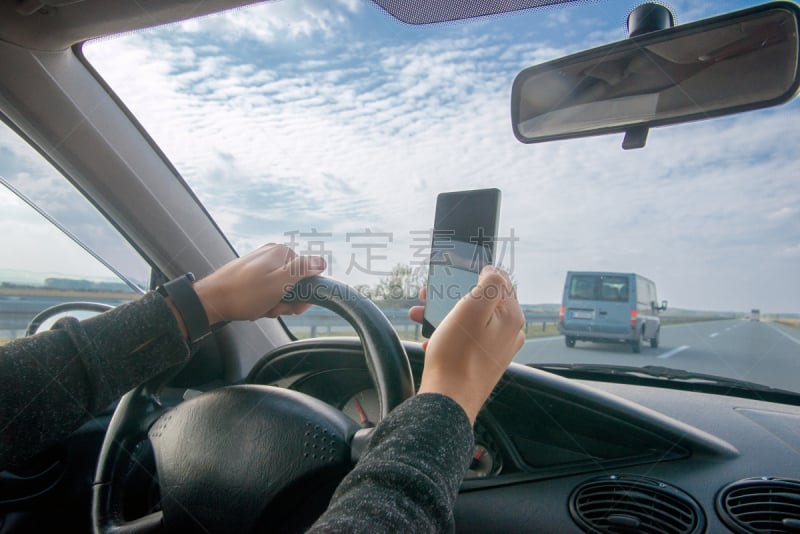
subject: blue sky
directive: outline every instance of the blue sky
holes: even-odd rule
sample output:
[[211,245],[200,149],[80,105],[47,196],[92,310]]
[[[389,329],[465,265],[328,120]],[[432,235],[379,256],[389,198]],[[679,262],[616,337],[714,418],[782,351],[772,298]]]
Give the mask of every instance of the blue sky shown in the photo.
[[[657,281],[660,296],[678,307],[799,312],[800,283],[795,275],[800,258],[800,197],[795,186],[798,104],[724,119],[653,130],[645,150],[622,152],[620,135],[526,146],[512,138],[509,116],[509,89],[516,73],[527,66],[625,37],[625,18],[635,2],[594,2],[459,23],[416,28],[396,22],[369,1],[284,0],[270,4],[92,44],[84,51],[181,172],[241,253],[269,241],[286,242],[294,232],[300,253],[321,246],[333,257],[330,275],[353,284],[373,284],[396,263],[419,263],[420,238],[432,225],[435,195],[442,191],[494,186],[502,189],[501,238],[515,234],[514,258],[501,258],[514,272],[523,302],[558,302],[566,270],[614,270],[639,272]],[[671,2],[678,24],[742,7],[742,2],[690,3]],[[360,271],[367,249],[373,254],[372,274]]]

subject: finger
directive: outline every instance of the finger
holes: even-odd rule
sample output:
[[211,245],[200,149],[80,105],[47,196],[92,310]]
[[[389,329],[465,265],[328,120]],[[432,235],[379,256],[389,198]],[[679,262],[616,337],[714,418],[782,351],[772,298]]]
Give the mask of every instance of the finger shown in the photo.
[[296,256],[287,263],[288,282],[293,284],[302,279],[311,276],[321,274],[326,269],[326,264],[325,259],[319,256]]
[[316,256],[295,256],[285,263],[283,268],[277,269],[270,274],[271,279],[269,283],[274,287],[282,287],[283,297],[290,291],[297,282],[307,277],[322,274],[326,267],[326,262],[322,257]]
[[426,302],[427,291],[427,287],[422,287],[424,288],[421,288],[418,294],[418,298],[422,303]]
[[520,330],[517,334],[515,342],[514,354],[515,354],[524,346],[525,340],[525,334]]
[[423,322],[424,312],[424,306],[414,306],[409,309],[408,316],[413,321],[421,324]]
[[488,267],[483,269],[480,275],[478,283],[470,292],[459,304],[463,303],[471,308],[471,312],[484,324],[489,321],[497,308],[499,303],[503,302],[509,295],[513,295],[510,286],[510,281],[506,275],[500,271],[492,267]]

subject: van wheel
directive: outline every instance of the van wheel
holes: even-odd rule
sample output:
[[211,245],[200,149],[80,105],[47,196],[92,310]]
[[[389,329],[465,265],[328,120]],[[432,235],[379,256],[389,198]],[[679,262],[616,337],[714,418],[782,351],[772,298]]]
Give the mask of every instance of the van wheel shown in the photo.
[[651,348],[658,348],[659,344],[660,331],[660,327],[659,327],[656,332],[655,336],[654,337],[650,339],[650,344]]
[[637,354],[641,352],[641,335],[639,335],[635,340],[631,342],[632,350],[632,352]]
[[572,348],[576,346],[575,345],[576,341],[574,337],[566,336],[565,339],[565,344],[568,348]]

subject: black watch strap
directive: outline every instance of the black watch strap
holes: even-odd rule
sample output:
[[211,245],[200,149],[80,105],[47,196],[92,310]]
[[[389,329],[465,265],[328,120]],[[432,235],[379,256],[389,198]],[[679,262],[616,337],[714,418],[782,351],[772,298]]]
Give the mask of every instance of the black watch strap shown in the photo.
[[194,345],[210,334],[211,330],[205,310],[192,285],[195,278],[192,273],[188,273],[158,287],[157,291],[164,297],[169,297],[182,318],[188,334],[189,342]]

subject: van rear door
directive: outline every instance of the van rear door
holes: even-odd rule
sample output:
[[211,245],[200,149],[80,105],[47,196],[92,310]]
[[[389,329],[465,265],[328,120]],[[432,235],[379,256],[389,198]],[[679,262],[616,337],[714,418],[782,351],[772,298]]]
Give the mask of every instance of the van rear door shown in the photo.
[[630,333],[632,291],[631,275],[622,274],[573,273],[568,281],[565,293],[565,303],[564,318],[565,326],[568,330],[627,337]]

